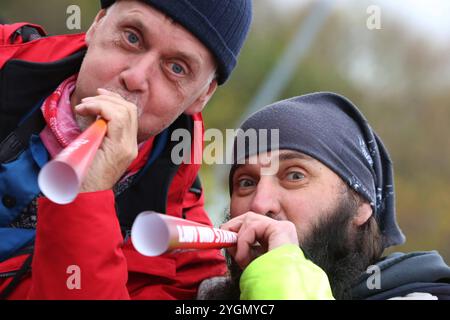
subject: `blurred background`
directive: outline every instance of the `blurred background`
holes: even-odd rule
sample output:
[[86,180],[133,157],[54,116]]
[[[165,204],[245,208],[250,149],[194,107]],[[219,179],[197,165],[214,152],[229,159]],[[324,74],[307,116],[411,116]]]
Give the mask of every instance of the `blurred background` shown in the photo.
[[[450,11],[450,0],[329,0],[254,0],[254,21],[249,38],[242,52],[237,69],[226,85],[220,88],[204,112],[206,127],[223,130],[237,128],[247,114],[274,101],[315,91],[332,91],[345,95],[361,109],[389,149],[394,162],[398,221],[407,238],[406,244],[389,251],[438,250],[450,263]],[[26,0],[1,0],[0,5],[0,18],[8,22],[28,21],[40,24],[51,34],[82,32],[86,30],[99,8],[99,1],[85,0],[48,0],[39,2]],[[203,165],[201,176],[206,196],[206,207],[216,225],[220,224],[228,204],[228,167],[224,165]],[[70,15],[66,13],[68,5],[77,4],[81,10],[81,30],[67,30],[66,21]]]

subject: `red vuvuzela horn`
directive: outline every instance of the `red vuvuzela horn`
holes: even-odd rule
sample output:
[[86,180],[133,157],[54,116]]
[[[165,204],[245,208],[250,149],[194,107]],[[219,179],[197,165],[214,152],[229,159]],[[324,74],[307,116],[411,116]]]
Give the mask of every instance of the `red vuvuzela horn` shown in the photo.
[[146,211],[139,214],[134,221],[131,232],[131,239],[134,246],[139,253],[146,256],[157,256],[171,250],[180,249],[216,249],[234,246],[237,241],[237,233],[219,229],[191,221],[162,214],[159,214],[152,211]]
[[56,203],[61,204],[66,204],[72,202],[78,194],[84,177],[105,135],[107,127],[106,122],[102,119],[98,119],[78,137],[42,168],[38,177],[38,182],[40,189],[47,198]]

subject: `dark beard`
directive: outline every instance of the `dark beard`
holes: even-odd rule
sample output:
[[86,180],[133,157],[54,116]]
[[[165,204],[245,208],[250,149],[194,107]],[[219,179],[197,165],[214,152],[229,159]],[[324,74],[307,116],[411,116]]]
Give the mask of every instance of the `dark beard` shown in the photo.
[[207,290],[204,294],[204,300],[240,300],[240,289],[239,285],[241,276],[243,271],[241,269],[227,251],[224,252],[228,268],[228,276],[223,282],[219,282],[215,284]]
[[367,253],[372,250],[365,250],[364,231],[357,229],[351,229],[351,223],[353,218],[357,213],[357,207],[352,199],[347,198],[343,199],[332,215],[325,215],[311,231],[311,236],[306,238],[301,247],[306,257],[324,270],[329,279],[331,288],[335,299],[352,299],[351,290],[361,275],[372,262],[372,256]]
[[[367,244],[364,240],[366,235],[364,229],[352,230],[351,227],[352,218],[356,216],[358,205],[348,192],[340,202],[338,207],[333,210],[333,212],[322,214],[323,218],[312,228],[310,235],[300,245],[306,257],[324,270],[329,279],[331,288],[335,299],[352,299],[351,290],[367,267],[373,263],[373,257],[369,252],[372,250],[364,250]],[[221,284],[220,288],[216,287],[207,294],[207,299],[218,300],[224,299],[239,300],[240,295],[239,284],[242,271],[226,250],[225,255],[229,271],[229,278],[226,282]]]

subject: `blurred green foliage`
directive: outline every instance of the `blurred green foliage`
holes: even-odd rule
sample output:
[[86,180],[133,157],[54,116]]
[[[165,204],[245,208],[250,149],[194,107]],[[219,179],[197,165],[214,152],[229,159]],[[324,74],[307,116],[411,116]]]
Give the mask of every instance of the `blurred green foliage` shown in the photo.
[[[433,44],[431,36],[406,27],[393,13],[382,11],[382,29],[369,31],[366,27],[366,7],[372,3],[365,1],[353,1],[354,5],[351,10],[336,9],[323,28],[307,56],[296,69],[295,75],[278,99],[282,99],[315,91],[335,91],[348,97],[361,109],[389,149],[394,162],[396,187],[398,220],[408,239],[405,245],[391,249],[404,251],[436,249],[450,262],[450,86],[450,44]],[[226,85],[219,89],[204,112],[206,127],[224,129],[238,127],[237,122],[288,44],[298,27],[310,10],[310,6],[304,6],[301,10],[286,12],[276,10],[277,1],[256,0],[254,21],[250,35],[241,55],[237,69]],[[42,24],[50,34],[78,32],[66,30],[67,6],[74,3],[80,6],[82,14],[82,29],[86,30],[99,8],[98,1],[78,0],[74,1],[52,0],[37,2],[18,0],[3,0],[0,4],[0,17],[5,18],[10,22],[27,21]],[[214,186],[220,182],[226,191],[227,180],[215,181],[214,166],[204,166],[201,173],[208,207],[214,206]],[[218,216],[224,208],[215,208],[215,222],[221,221]]]

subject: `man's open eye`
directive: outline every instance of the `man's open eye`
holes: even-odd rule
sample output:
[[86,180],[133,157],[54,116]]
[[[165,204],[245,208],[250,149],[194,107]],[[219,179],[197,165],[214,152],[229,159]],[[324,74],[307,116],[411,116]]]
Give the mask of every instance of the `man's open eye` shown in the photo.
[[293,171],[294,172],[289,172],[287,175],[288,180],[295,181],[301,180],[305,178],[305,175],[302,173],[301,172]]
[[134,44],[132,45],[138,44],[140,39],[139,38],[135,33],[131,32],[128,31],[127,34],[127,39],[129,43]]
[[185,74],[185,70],[180,64],[176,63],[171,63],[171,68],[172,72],[178,75],[182,75]]
[[239,187],[242,188],[246,188],[254,186],[254,181],[250,180],[251,179],[243,178],[245,179],[240,179],[238,182]]

